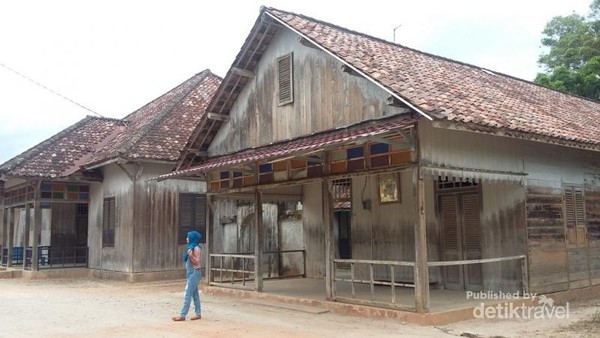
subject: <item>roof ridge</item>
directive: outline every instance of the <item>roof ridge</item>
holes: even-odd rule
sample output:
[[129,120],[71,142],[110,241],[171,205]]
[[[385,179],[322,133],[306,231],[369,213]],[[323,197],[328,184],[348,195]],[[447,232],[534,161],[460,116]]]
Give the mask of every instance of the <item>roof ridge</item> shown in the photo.
[[[185,81],[159,97],[159,98],[178,88],[194,78],[198,78],[197,82],[187,91],[175,102],[170,105],[172,106],[166,109],[155,118],[146,126],[142,128],[142,132],[138,135],[133,137],[133,141],[127,146],[118,150],[118,154],[124,154],[132,149],[144,139],[148,134],[152,130],[158,125],[183,101],[187,98],[189,94],[193,92],[199,85],[203,83],[206,78],[212,73],[207,69],[196,74]],[[135,111],[139,111],[140,109]]]

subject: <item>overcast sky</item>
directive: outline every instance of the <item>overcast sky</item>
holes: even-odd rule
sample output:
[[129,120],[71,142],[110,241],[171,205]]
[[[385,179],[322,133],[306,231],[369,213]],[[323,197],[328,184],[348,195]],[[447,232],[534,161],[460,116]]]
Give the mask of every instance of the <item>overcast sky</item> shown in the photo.
[[[381,0],[357,1],[291,0],[189,1],[111,1],[65,1],[61,0],[19,1],[0,1],[0,63],[25,75],[53,90],[106,117],[122,118],[206,68],[223,77],[237,54],[259,13],[260,6],[264,5],[302,14],[391,41],[396,26],[396,42],[412,48],[475,65],[531,81],[538,71],[537,59],[542,51],[540,42],[544,26],[552,17],[573,13],[586,14],[591,0],[509,0],[499,1],[477,0]],[[32,147],[92,113],[49,92],[0,65],[0,164]]]

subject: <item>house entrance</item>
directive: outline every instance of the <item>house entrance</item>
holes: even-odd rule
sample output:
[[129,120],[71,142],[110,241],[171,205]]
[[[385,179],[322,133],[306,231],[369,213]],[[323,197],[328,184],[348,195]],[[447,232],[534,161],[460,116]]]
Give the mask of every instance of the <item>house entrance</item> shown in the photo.
[[351,179],[349,178],[336,180],[332,182],[334,205],[334,228],[337,247],[338,251],[335,258],[348,259],[352,259],[351,246]]
[[[446,182],[439,182],[438,189],[438,196],[442,234],[442,258],[446,261],[482,259],[480,213],[481,203],[479,186],[477,182]],[[481,264],[470,264],[443,267],[445,289],[478,291],[483,289]]]

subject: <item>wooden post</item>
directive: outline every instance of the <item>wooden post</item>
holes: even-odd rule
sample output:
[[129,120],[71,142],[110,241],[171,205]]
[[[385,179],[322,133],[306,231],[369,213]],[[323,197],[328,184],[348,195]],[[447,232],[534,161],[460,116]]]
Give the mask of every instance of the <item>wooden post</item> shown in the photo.
[[[24,228],[23,245],[23,269],[25,270],[27,266],[26,252],[29,245],[29,234],[31,226],[31,222],[30,211],[31,210],[29,202],[27,202],[25,206],[25,224]],[[31,256],[32,261],[33,263],[34,257],[35,256]]]
[[325,229],[325,264],[326,296],[329,300],[333,299],[335,292],[335,283],[333,273],[333,264],[335,245],[334,240],[333,223],[333,200],[331,192],[332,188],[331,180],[325,178],[322,182],[323,213],[323,221]]
[[212,281],[213,276],[212,271],[212,263],[211,254],[213,249],[211,244],[212,240],[212,235],[213,213],[213,198],[211,195],[207,195],[206,202],[206,220],[205,227],[206,245],[205,243],[206,250],[206,254],[207,260],[205,265],[206,267],[205,276],[206,274],[206,282],[208,286]]
[[34,202],[34,212],[33,231],[32,235],[33,239],[32,252],[32,268],[31,266],[32,271],[39,271],[39,242],[38,240],[41,232],[42,222],[42,215],[41,204],[38,197],[39,193],[39,188],[36,194],[36,198]]
[[13,210],[15,210],[11,207],[7,209],[7,251],[8,249],[7,258],[7,267],[11,267],[12,265],[13,256],[14,234],[14,221]]
[[263,244],[264,240],[263,236],[262,197],[262,193],[257,189],[255,189],[255,224],[256,228],[255,245],[255,291],[262,292],[263,288],[262,265],[262,256]]
[[428,261],[425,209],[425,191],[421,163],[420,144],[419,146],[417,126],[415,124],[414,134],[415,150],[413,153],[414,165],[412,179],[415,210],[415,261],[414,272],[415,294],[415,308],[418,313],[424,313],[429,312],[429,307],[430,299]]

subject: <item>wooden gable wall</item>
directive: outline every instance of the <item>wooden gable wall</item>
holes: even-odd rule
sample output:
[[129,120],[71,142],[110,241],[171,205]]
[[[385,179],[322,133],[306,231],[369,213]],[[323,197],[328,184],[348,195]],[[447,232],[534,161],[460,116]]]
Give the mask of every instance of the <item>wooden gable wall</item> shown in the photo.
[[[281,28],[267,49],[254,71],[257,75],[243,89],[231,110],[229,122],[223,125],[209,148],[210,156],[217,155],[319,132],[365,121],[406,111],[403,109],[386,105],[386,100],[389,95],[366,79],[342,71],[342,64],[321,50],[303,45],[300,41],[300,37],[291,31]],[[280,106],[278,101],[277,58],[293,52],[293,69],[294,99],[293,103]]]

